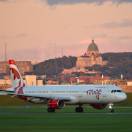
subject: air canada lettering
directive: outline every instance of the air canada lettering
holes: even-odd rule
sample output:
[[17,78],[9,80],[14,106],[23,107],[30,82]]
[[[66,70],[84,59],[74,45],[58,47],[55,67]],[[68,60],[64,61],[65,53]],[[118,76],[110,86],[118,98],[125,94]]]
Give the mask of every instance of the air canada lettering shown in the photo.
[[101,89],[97,89],[95,90],[91,89],[87,91],[86,90],[87,95],[95,95],[98,100],[99,100],[100,94],[101,96],[102,90]]

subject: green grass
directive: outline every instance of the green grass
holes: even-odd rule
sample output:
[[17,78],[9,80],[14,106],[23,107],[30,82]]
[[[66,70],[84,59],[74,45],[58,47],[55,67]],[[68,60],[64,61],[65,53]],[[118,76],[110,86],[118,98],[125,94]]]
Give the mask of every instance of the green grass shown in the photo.
[[46,107],[44,106],[13,106],[7,107],[0,107],[0,132],[81,132],[85,131],[94,132],[131,132],[132,130],[132,108],[130,107],[125,107],[127,108],[121,107],[116,107],[116,112],[114,113],[110,113],[106,110],[108,109],[101,110],[97,110],[90,108],[92,107],[85,106],[85,112],[83,113],[74,113],[74,108],[73,106],[69,106],[61,110],[57,110],[57,112],[55,113],[47,113],[46,111]]
[[57,110],[56,113],[47,113],[46,108],[46,106],[42,105],[33,105],[16,98],[12,98],[8,96],[0,96],[0,132],[78,132],[82,131],[97,132],[131,132],[132,130],[132,94],[128,94],[128,99],[125,101],[121,103],[117,104],[115,104],[115,108],[116,112],[114,113],[109,113],[107,109],[101,110],[97,110],[92,108],[87,105],[84,106],[84,113],[74,113],[74,110],[75,106],[68,106],[61,110]]

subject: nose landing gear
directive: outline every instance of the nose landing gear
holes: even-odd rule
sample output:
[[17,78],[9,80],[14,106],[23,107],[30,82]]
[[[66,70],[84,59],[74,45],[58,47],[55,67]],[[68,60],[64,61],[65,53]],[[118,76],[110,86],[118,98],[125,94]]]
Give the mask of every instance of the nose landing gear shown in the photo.
[[113,107],[114,104],[110,103],[109,105],[108,103],[108,108],[112,114],[113,113],[115,112],[115,111]]

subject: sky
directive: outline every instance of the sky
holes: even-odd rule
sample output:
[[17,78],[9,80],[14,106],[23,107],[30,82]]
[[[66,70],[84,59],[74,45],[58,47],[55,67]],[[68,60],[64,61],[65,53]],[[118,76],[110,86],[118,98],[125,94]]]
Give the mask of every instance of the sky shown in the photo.
[[17,60],[24,60],[41,61],[46,60],[50,58],[60,57],[65,55],[68,56],[79,56],[85,53],[89,44],[90,44],[92,39],[94,39],[96,44],[97,44],[101,53],[112,52],[132,52],[132,0],[0,0],[0,60],[4,60],[4,45],[7,44],[7,58],[13,58]]

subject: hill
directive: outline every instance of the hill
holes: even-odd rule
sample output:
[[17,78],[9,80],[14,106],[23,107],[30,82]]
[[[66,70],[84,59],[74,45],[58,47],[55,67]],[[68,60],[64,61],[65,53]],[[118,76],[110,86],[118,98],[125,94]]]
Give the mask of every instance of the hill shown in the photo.
[[[104,75],[108,75],[112,77],[113,78],[120,78],[120,75],[123,74],[125,78],[130,79],[132,79],[132,52],[126,52],[122,53],[106,53],[102,54],[102,56],[104,60],[108,61],[108,63],[107,65],[102,67],[103,66],[96,65],[92,67],[90,67],[91,71],[93,69],[99,71],[101,71]],[[58,58],[47,60],[38,64],[34,65],[34,70],[35,74],[40,75],[45,75],[50,76],[59,74],[64,68],[68,69],[74,67],[75,67],[76,63],[77,57],[70,56],[68,57],[65,56],[61,58]]]
[[68,69],[74,67],[76,63],[76,59],[78,58],[70,56],[68,57],[64,56],[61,58],[50,59],[35,65],[34,66],[34,71],[36,75],[44,75],[51,76],[59,74],[64,68]]
[[108,53],[102,54],[103,59],[108,61],[108,64],[104,67],[103,67],[101,71],[103,71],[101,72],[112,77],[113,78],[119,78],[121,74],[123,74],[125,78],[130,79],[132,79],[132,52],[127,52],[125,53]]

